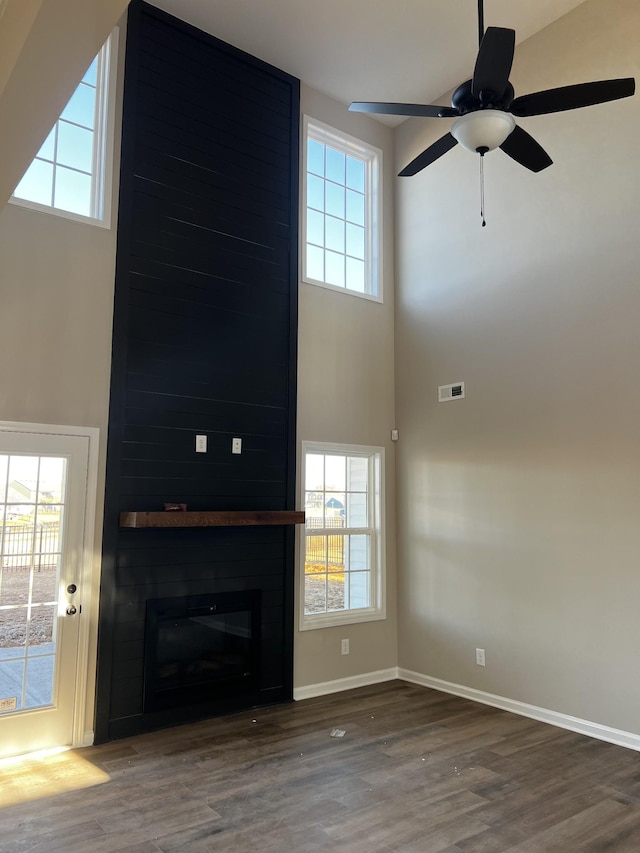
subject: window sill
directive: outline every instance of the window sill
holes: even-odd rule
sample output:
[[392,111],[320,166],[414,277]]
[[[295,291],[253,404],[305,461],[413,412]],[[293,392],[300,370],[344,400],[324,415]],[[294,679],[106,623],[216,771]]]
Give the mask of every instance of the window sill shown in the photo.
[[380,608],[370,608],[370,609],[333,612],[328,614],[308,615],[301,615],[299,627],[299,631],[315,630],[339,626],[357,624],[376,621],[382,621],[386,619],[386,614],[384,610]]
[[383,303],[383,299],[381,295],[375,295],[346,288],[347,287],[338,286],[302,277],[300,282],[303,284],[310,285],[349,296],[381,304]]

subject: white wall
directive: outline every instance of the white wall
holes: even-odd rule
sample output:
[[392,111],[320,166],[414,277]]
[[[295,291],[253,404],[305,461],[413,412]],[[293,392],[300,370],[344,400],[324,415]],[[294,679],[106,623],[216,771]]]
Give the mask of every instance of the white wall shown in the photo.
[[[555,165],[535,176],[498,151],[486,156],[487,228],[479,227],[478,158],[458,147],[416,177],[397,181],[397,302],[396,355],[397,411],[401,440],[398,450],[399,664],[413,671],[640,734],[640,687],[636,675],[640,642],[638,554],[640,550],[640,386],[634,374],[640,361],[639,315],[640,98],[520,122],[551,154]],[[640,75],[640,6],[631,0],[590,0],[517,48],[512,78],[517,94],[583,81]],[[412,120],[397,130],[398,169],[447,129],[448,123]],[[467,399],[438,405],[437,385],[465,380]],[[475,666],[475,647],[486,648],[486,669]]]
[[[383,149],[383,188],[384,210],[383,233],[383,304],[304,283],[299,286],[298,442],[306,440],[385,446],[386,450],[387,568],[387,617],[384,621],[300,632],[296,632],[294,686],[298,688],[396,666],[395,522],[395,447],[390,441],[390,431],[394,424],[393,378],[394,374],[393,332],[394,312],[393,252],[393,132],[369,117],[350,113],[345,106],[303,85],[302,90],[302,113]],[[341,638],[350,638],[350,655],[341,656]],[[303,506],[304,498],[300,494],[298,506]]]

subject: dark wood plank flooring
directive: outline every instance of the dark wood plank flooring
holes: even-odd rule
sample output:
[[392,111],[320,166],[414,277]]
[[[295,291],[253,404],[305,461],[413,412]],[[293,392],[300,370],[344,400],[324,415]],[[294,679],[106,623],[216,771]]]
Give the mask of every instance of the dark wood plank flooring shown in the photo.
[[[63,754],[50,760],[0,763],[0,853],[40,853],[59,850],[68,853],[209,853],[213,851],[276,853],[390,853],[592,853],[640,851],[640,754],[451,696],[398,681],[326,697],[215,719]],[[335,727],[346,731],[343,738],[329,736]]]

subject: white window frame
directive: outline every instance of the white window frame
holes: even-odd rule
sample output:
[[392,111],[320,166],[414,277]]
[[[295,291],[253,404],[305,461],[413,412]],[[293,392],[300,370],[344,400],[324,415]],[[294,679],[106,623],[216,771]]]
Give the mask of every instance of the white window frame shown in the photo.
[[91,215],[87,216],[49,205],[11,195],[10,202],[16,205],[49,214],[110,229],[112,225],[111,203],[113,179],[114,126],[115,118],[118,42],[118,28],[115,28],[97,55],[96,94],[95,121],[92,172]]
[[[386,578],[384,477],[385,465],[385,448],[380,446],[369,446],[309,441],[301,441],[301,482],[302,504],[305,504],[306,484],[306,454],[311,453],[346,456],[357,456],[369,459],[369,482],[368,503],[369,525],[364,529],[341,528],[303,528],[300,538],[300,563],[299,630],[304,631],[325,628],[333,626],[384,620],[386,616]],[[346,533],[370,532],[371,588],[371,607],[310,614],[305,613],[305,565],[307,536],[339,531]]]
[[[334,291],[378,302],[383,302],[382,261],[382,150],[304,114],[302,126],[302,137],[301,216],[300,220],[302,224],[300,241],[301,281]],[[307,276],[307,170],[308,138],[365,162],[365,227],[366,237],[365,260],[365,292],[331,284]]]

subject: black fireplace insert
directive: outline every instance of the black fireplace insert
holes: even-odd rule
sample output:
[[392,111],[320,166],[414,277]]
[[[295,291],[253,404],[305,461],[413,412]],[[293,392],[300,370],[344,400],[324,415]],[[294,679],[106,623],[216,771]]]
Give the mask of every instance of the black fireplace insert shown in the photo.
[[190,706],[238,697],[259,690],[261,592],[257,590],[242,591],[147,600],[146,609],[145,636],[144,697],[144,713]]

